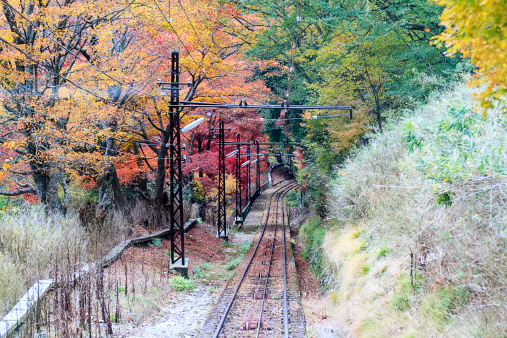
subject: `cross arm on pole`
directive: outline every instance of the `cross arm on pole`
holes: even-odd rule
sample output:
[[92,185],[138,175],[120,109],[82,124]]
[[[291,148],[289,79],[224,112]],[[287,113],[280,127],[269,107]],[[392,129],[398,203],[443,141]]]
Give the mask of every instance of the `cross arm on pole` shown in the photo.
[[327,106],[313,105],[286,105],[282,104],[278,105],[268,104],[256,104],[252,105],[240,104],[234,104],[218,103],[206,102],[184,101],[180,101],[183,107],[206,107],[217,108],[234,109],[238,108],[247,109],[292,109],[307,110],[311,109],[324,110],[340,110],[353,111],[352,107],[348,106],[341,106],[331,105]]

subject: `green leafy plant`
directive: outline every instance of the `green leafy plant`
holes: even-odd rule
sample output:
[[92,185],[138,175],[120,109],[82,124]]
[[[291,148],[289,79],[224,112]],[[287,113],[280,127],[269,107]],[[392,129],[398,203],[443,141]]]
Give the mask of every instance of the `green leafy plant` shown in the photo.
[[197,278],[209,278],[209,275],[204,272],[207,271],[212,268],[213,264],[205,262],[199,265],[195,266],[193,270]]
[[229,241],[224,241],[226,240],[222,241],[221,246],[224,247],[230,248],[232,245]]
[[162,247],[162,240],[159,238],[155,238],[149,243],[148,244],[150,248],[155,247],[160,247],[158,248]]
[[235,269],[241,262],[243,258],[243,256],[241,255],[229,261],[226,265],[226,269],[230,271],[231,270]]
[[380,248],[377,254],[377,258],[385,257],[389,251],[389,248],[385,246],[381,248]]
[[170,279],[170,287],[176,291],[184,291],[186,292],[194,290],[196,287],[195,282],[191,279],[187,279],[182,276],[178,275],[179,276],[175,276]]
[[247,241],[242,243],[239,248],[239,253],[241,254],[245,254],[249,251],[252,244],[252,241]]

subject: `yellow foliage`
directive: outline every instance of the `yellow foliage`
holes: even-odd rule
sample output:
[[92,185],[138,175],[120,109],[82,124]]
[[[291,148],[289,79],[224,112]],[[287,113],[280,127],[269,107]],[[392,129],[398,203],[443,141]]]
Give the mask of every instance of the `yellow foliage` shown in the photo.
[[469,84],[474,85],[485,85],[485,90],[478,94],[481,104],[485,108],[491,107],[494,101],[507,93],[507,2],[500,0],[474,1],[461,0],[432,0],[445,8],[441,17],[441,23],[447,28],[436,39],[437,44],[444,44],[450,54],[460,53],[465,58],[470,58],[471,62],[477,67],[476,76]]

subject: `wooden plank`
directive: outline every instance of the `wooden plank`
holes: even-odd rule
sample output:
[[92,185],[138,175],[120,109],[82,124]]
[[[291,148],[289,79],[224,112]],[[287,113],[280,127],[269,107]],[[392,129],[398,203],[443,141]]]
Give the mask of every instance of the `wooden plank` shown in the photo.
[[0,337],[5,337],[14,331],[18,326],[24,320],[31,309],[38,301],[44,297],[53,284],[53,280],[40,280],[35,283],[19,301],[13,308],[0,322]]
[[[59,284],[52,280],[40,280],[35,283],[13,308],[0,322],[0,338],[6,337],[14,331],[23,321],[36,304],[45,296],[50,288]],[[170,233],[170,229],[164,229],[154,233],[121,242],[116,246],[98,262],[102,267],[106,267],[119,258],[122,252],[131,245],[149,241],[155,238],[164,237]],[[91,265],[86,264],[74,276],[72,283],[84,275],[91,271]],[[189,219],[184,225],[184,231],[187,231],[197,224],[197,219]]]

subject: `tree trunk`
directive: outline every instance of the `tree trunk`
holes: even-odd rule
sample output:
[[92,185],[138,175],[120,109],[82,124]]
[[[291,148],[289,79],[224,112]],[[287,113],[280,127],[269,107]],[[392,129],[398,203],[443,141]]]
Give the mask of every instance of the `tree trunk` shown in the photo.
[[[136,180],[136,184],[139,189],[143,192],[147,191],[148,184],[148,180],[146,174],[141,173],[137,175]],[[136,157],[139,156],[140,153],[139,149],[139,145],[136,143],[133,148],[133,152]],[[139,168],[143,167],[144,165],[143,160],[139,157],[138,161],[137,159],[137,164]]]
[[126,206],[127,202],[125,197],[122,191],[118,176],[114,165],[111,165],[96,181],[98,189],[99,195],[99,205],[100,213],[106,212],[110,210],[114,207],[118,210],[124,210]]
[[32,176],[37,190],[37,193],[41,201],[48,209],[51,212],[60,211],[60,203],[58,195],[58,187],[60,179],[59,170],[56,164],[52,163],[45,163],[41,165],[34,161],[30,163],[31,168],[34,173]]
[[158,152],[157,168],[155,184],[154,200],[156,207],[162,207],[164,203],[164,190],[166,171],[166,159],[168,156],[168,149],[165,145],[167,141],[162,144]]

